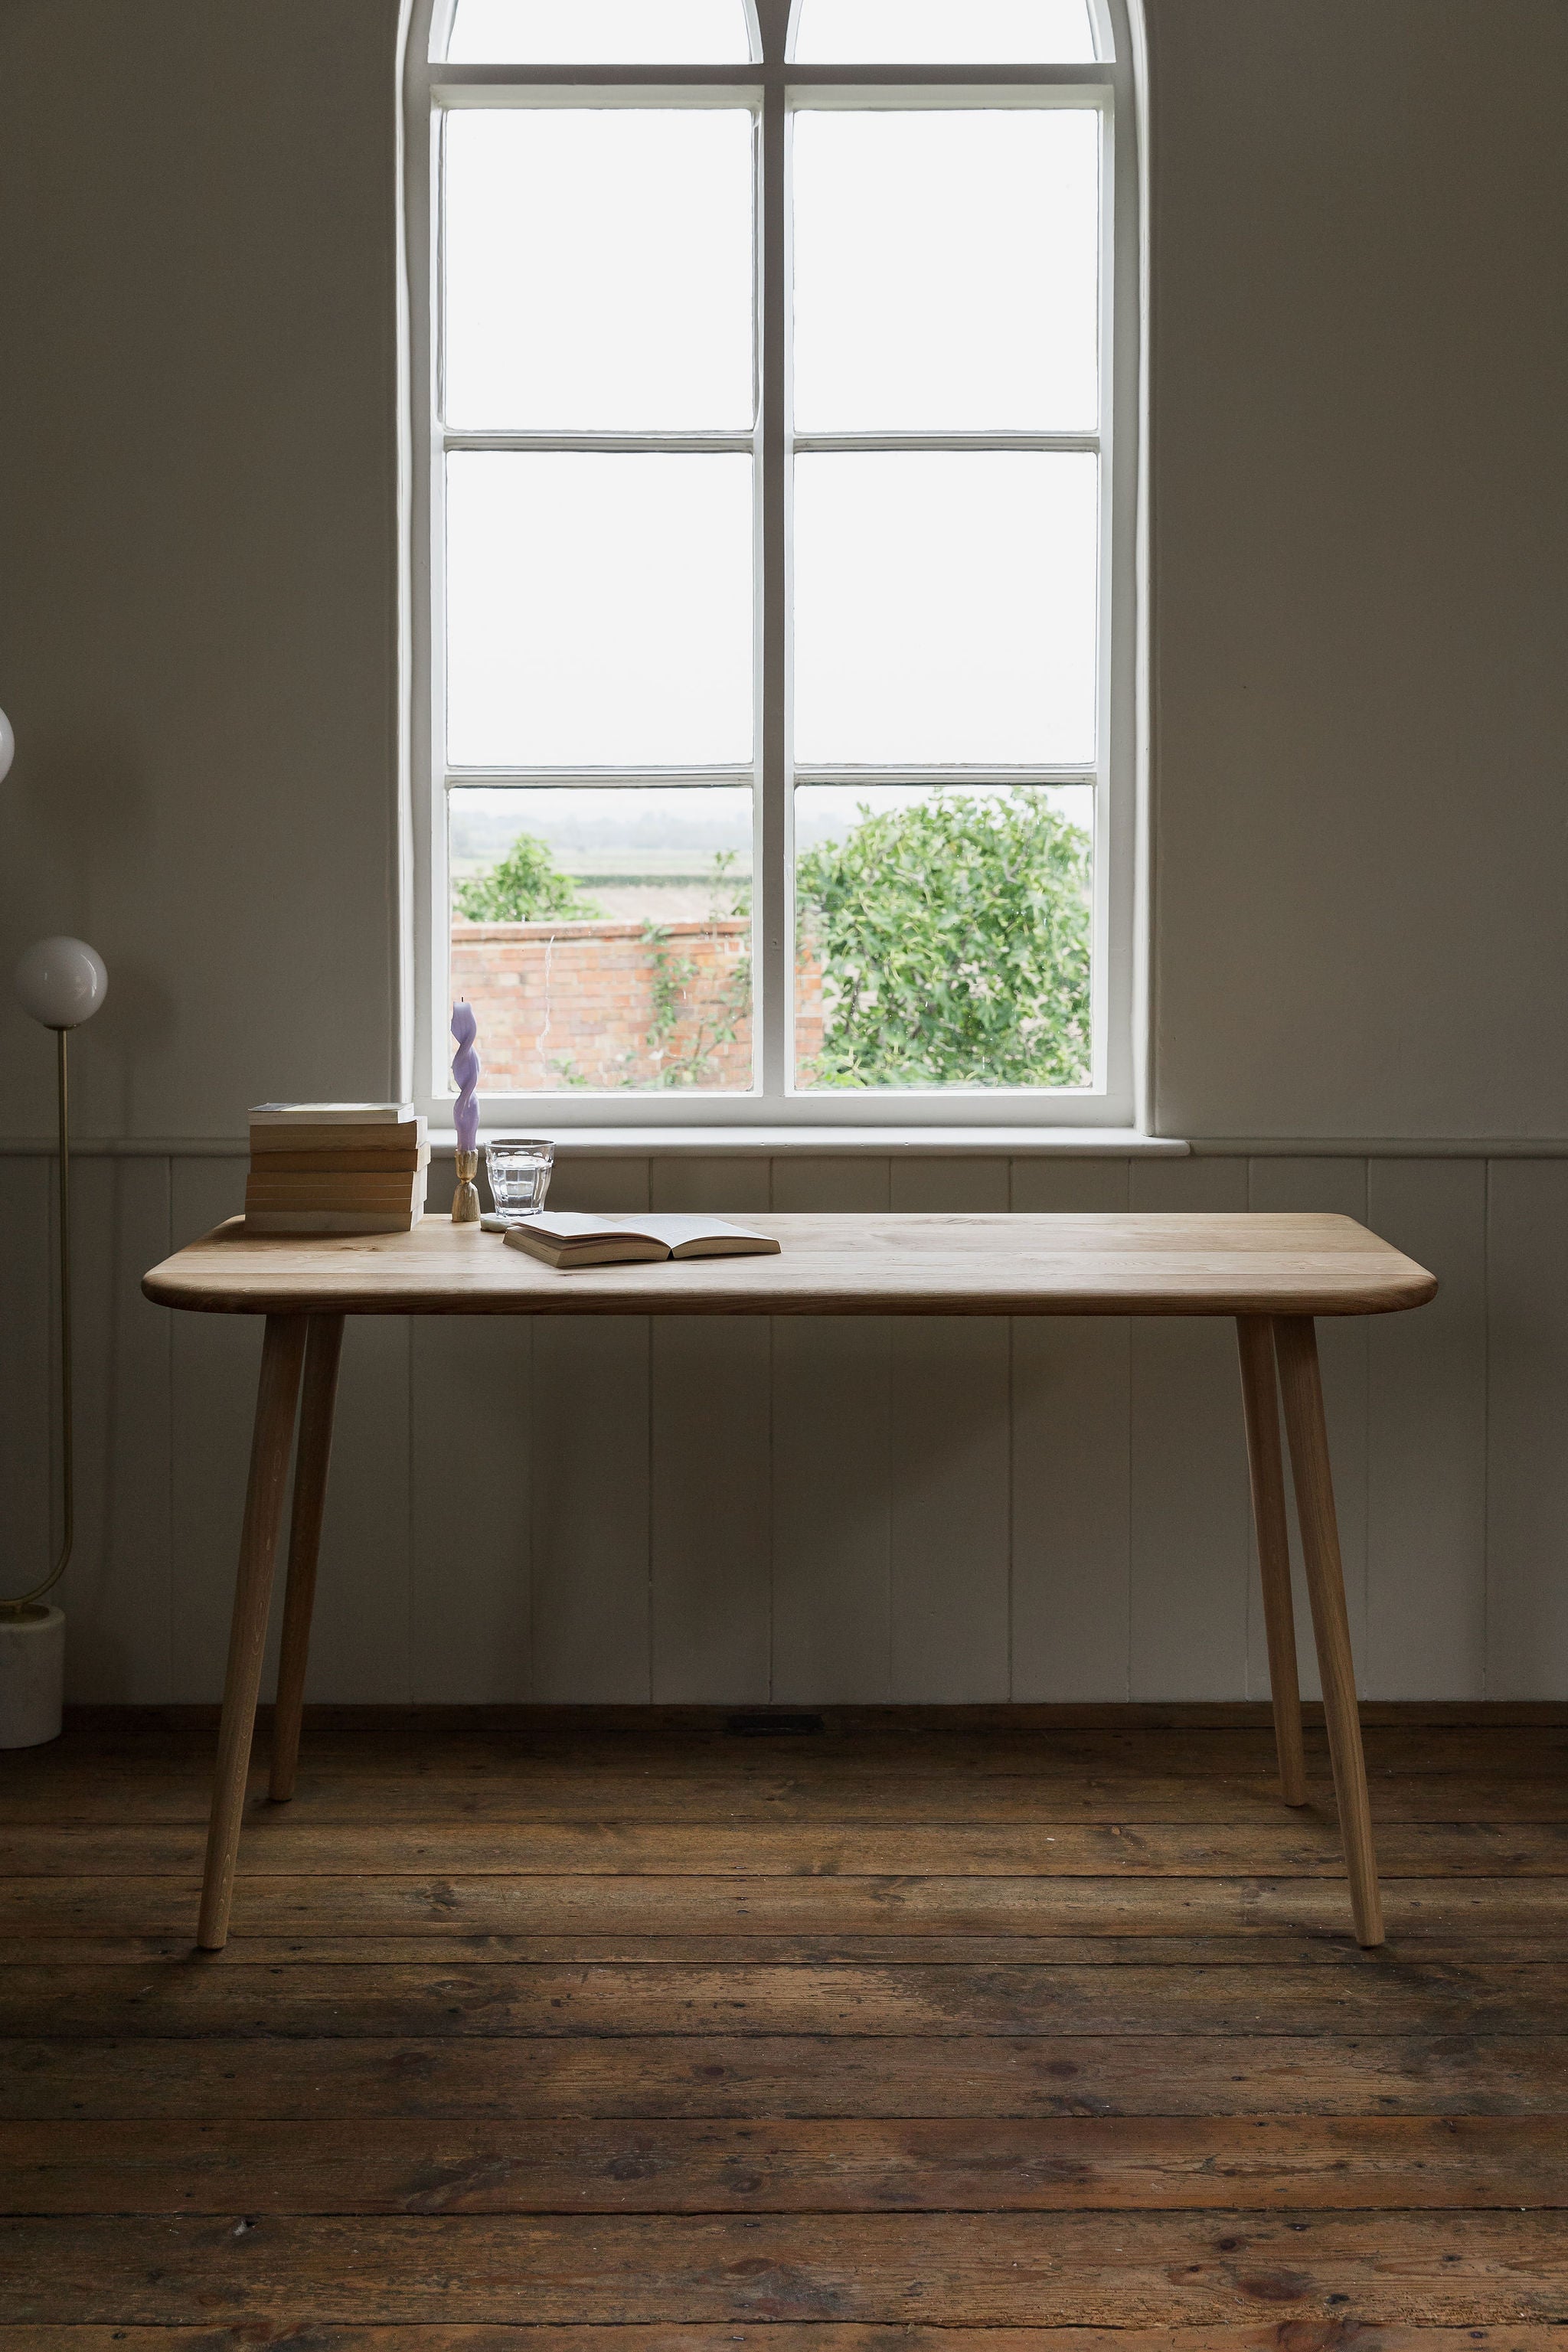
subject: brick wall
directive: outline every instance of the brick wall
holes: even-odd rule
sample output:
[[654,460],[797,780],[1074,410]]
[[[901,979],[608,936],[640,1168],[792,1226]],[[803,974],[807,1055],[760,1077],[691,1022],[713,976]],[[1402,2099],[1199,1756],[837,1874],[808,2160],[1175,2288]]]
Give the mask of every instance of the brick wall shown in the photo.
[[[599,1087],[678,1083],[741,1089],[751,1084],[750,920],[736,919],[665,923],[653,937],[643,923],[603,920],[517,923],[453,923],[451,950],[451,992],[475,1007],[485,1091],[528,1091],[575,1082]],[[799,1026],[802,1055],[815,1052],[822,1033],[820,977],[814,969],[805,977]]]

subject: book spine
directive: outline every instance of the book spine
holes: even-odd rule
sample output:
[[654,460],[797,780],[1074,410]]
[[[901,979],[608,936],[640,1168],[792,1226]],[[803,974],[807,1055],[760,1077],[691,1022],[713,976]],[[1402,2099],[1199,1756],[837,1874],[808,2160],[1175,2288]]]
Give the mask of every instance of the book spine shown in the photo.
[[429,1150],[425,1120],[384,1125],[337,1128],[304,1125],[251,1128],[249,1140],[252,1156],[268,1158],[301,1151],[326,1152],[356,1158],[365,1151]]
[[422,1202],[425,1187],[424,1175],[310,1175],[259,1177],[252,1173],[246,1185],[247,1208],[374,1210],[406,1209]]
[[354,1212],[260,1209],[247,1209],[244,1222],[247,1234],[268,1236],[372,1235],[412,1231],[421,1219],[421,1211]]
[[266,1150],[253,1154],[251,1173],[270,1178],[284,1175],[312,1175],[412,1174],[429,1166],[430,1147],[408,1145],[353,1150],[342,1148]]

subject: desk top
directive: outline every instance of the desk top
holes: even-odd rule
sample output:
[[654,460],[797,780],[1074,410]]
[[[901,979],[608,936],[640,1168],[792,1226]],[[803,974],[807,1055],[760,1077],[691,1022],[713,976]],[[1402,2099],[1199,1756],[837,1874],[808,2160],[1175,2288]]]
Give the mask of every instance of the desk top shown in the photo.
[[935,1314],[1356,1315],[1417,1307],[1436,1293],[1436,1278],[1352,1220],[1331,1214],[754,1214],[743,1221],[779,1238],[780,1255],[635,1263],[558,1272],[480,1229],[431,1215],[410,1233],[361,1237],[247,1237],[242,1218],[230,1221],[149,1272],[142,1287],[153,1302],[201,1311],[291,1314]]

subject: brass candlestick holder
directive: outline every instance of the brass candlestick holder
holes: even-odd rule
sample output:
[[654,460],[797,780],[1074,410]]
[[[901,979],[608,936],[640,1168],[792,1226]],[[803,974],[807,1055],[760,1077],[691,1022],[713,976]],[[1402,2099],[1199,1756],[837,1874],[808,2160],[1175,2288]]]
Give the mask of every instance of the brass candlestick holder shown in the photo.
[[454,1223],[471,1223],[480,1222],[481,1209],[477,1182],[479,1154],[477,1150],[458,1150],[456,1154],[457,1185],[451,1204],[451,1218]]

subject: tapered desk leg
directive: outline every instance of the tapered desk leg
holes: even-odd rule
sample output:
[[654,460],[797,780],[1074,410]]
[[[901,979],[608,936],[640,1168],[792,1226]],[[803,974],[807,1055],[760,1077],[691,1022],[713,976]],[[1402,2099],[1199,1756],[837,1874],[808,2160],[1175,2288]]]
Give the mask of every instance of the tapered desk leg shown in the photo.
[[311,1316],[305,1356],[290,1522],[287,1580],[271,1756],[269,1795],[273,1801],[288,1801],[294,1792],[310,1628],[331,1444],[334,1409],[344,1320],[342,1315]]
[[1315,1329],[1310,1317],[1283,1317],[1274,1321],[1276,1346],[1334,1780],[1357,1940],[1365,1948],[1384,1942],[1382,1910],[1332,1488]]
[[269,1316],[267,1320],[231,1627],[216,1778],[209,1827],[197,1938],[201,1949],[220,1949],[226,1941],[274,1568],[306,1339],[307,1318],[301,1316]]
[[1271,1696],[1282,1797],[1288,1805],[1305,1805],[1307,1797],[1273,1334],[1270,1318],[1237,1318],[1241,1383],[1249,1465],[1252,1503],[1265,1614]]

